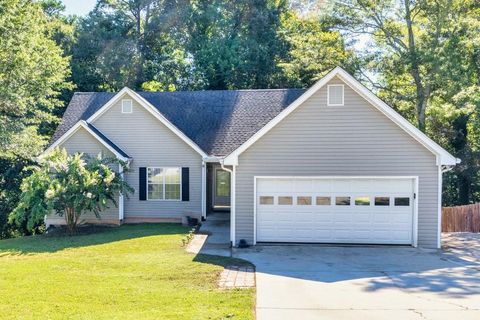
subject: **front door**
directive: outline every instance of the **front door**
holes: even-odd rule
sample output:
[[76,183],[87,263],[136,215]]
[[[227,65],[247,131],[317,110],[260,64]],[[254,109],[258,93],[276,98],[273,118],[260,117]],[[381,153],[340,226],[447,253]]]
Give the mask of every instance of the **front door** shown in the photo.
[[220,168],[215,168],[214,176],[214,180],[213,205],[214,209],[230,209],[230,182],[231,180],[229,172],[224,170]]

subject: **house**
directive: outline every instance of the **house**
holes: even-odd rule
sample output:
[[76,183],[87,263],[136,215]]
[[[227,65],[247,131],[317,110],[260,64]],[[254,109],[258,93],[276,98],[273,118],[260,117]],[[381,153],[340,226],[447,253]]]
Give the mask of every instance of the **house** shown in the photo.
[[[102,223],[177,222],[186,215],[207,219],[212,212],[221,211],[230,216],[230,238],[234,246],[243,238],[250,244],[270,242],[396,244],[430,247],[440,247],[442,173],[457,164],[458,160],[421,132],[342,69],[337,67],[309,89],[208,91],[186,92],[134,92],[126,87],[118,93],[75,93],[46,153],[56,147],[66,148],[68,152],[113,155],[129,163],[131,171],[121,174],[136,191],[129,199],[119,196],[119,208],[112,206],[102,216]],[[62,218],[49,215],[46,224],[61,224]]]

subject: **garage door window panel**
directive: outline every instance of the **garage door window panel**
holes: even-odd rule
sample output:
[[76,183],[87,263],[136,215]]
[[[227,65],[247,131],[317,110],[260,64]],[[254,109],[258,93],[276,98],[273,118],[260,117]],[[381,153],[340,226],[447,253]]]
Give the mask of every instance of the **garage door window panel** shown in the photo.
[[355,205],[358,206],[370,206],[370,197],[369,197],[363,196],[365,197],[356,197],[355,200]]
[[350,197],[348,196],[338,196],[340,197],[336,197],[335,202],[336,205],[339,206],[350,206]]
[[321,206],[330,206],[331,204],[331,197],[319,196],[317,196],[316,199],[316,205]]
[[260,204],[263,205],[273,205],[274,203],[274,197],[272,196],[260,196]]
[[379,197],[375,197],[375,206],[389,206],[390,204],[390,198],[385,196],[381,196]]
[[397,206],[410,206],[410,198],[408,197],[395,197],[394,201],[394,205]]
[[311,205],[312,203],[312,197],[306,196],[298,196],[297,199],[297,205]]
[[289,196],[279,196],[278,199],[278,204],[281,205],[292,205],[293,203],[293,197]]

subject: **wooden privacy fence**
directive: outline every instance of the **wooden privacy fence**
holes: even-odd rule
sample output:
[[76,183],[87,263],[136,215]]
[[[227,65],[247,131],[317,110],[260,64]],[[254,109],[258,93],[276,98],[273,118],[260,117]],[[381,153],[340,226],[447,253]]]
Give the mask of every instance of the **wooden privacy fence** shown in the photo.
[[475,204],[467,205],[451,207],[442,207],[442,232],[480,232],[480,202]]

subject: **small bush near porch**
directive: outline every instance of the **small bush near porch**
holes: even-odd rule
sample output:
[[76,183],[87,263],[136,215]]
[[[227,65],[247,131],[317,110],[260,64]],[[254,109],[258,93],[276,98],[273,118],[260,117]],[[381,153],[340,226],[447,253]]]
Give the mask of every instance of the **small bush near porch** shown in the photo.
[[226,258],[203,255],[193,255],[186,253],[181,245],[188,229],[175,224],[143,224],[139,225],[126,225],[99,233],[66,237],[42,235],[0,241],[0,314],[2,318],[11,319],[222,319],[253,319],[254,290],[248,289],[222,291],[217,288],[218,275],[225,265],[247,263]]

